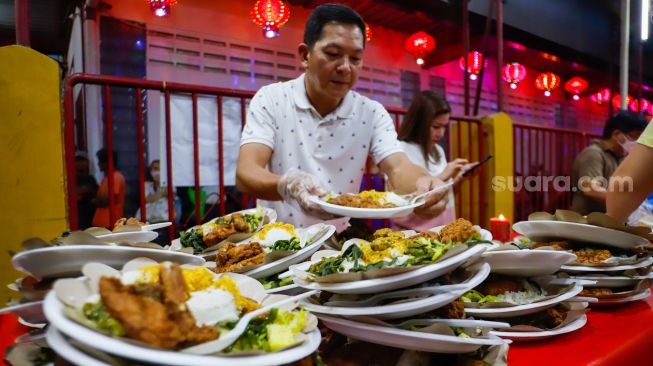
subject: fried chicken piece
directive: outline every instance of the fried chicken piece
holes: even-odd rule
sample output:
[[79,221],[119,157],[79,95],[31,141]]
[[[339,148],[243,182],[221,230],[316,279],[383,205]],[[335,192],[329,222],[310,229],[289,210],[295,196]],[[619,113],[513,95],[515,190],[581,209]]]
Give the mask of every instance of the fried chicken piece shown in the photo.
[[426,231],[419,233],[408,238],[409,239],[414,239],[423,238],[421,237],[428,239],[432,241],[435,240],[439,240],[440,238],[439,234],[431,231]]
[[175,263],[161,263],[159,275],[161,285],[163,288],[163,300],[165,304],[169,304],[177,306],[184,305],[185,301],[189,298],[188,290],[179,264]]
[[552,329],[558,326],[564,322],[566,310],[561,307],[554,307],[546,310],[531,314],[510,318],[504,319],[504,321],[509,323],[514,326],[517,325],[528,325],[537,327],[543,329]]
[[[184,307],[167,305],[147,296],[139,295],[134,286],[124,286],[118,278],[102,277],[100,281],[100,293],[102,301],[110,314],[119,321],[125,330],[127,337],[141,341],[150,345],[167,349],[172,349],[184,343],[195,343],[208,341],[216,338],[220,334],[214,327],[197,327],[191,313]],[[163,285],[164,297],[174,299],[174,295],[167,294],[168,289]],[[168,281],[173,284],[177,281]]]
[[581,293],[583,295],[609,295],[613,294],[613,290],[609,288],[584,288]]
[[232,243],[227,243],[219,249],[216,255],[216,272],[220,273],[225,272],[233,272],[245,267],[258,264],[262,264],[264,261],[265,254],[262,247],[259,243],[254,242],[240,245],[236,245]]
[[226,239],[237,232],[235,227],[231,224],[218,224],[216,228],[212,231],[204,236],[203,235],[203,240],[206,246],[209,247],[219,243]]
[[505,277],[493,274],[485,281],[480,285],[477,288],[478,291],[486,295],[491,295],[495,296],[503,294],[507,292],[515,292],[524,291],[525,289],[522,283],[518,280],[509,277]]
[[472,223],[467,220],[462,218],[459,218],[454,221],[448,224],[441,229],[439,234],[441,242],[445,243],[450,241],[455,243],[456,242],[464,242],[468,240],[477,233],[476,229],[473,227]]
[[142,222],[135,218],[131,217],[129,218],[121,218],[116,221],[113,228],[114,232],[117,229],[122,226],[129,225],[135,225],[142,226],[146,224]]
[[606,260],[612,257],[611,251],[604,249],[584,249],[580,250],[572,250],[571,252],[577,256],[576,263],[584,263],[595,264],[602,263]]
[[454,319],[465,319],[465,306],[463,301],[460,298],[445,306],[440,308],[433,311],[433,315],[443,318]]
[[230,215],[232,219],[232,223],[235,228],[237,232],[249,233],[250,231],[250,227],[248,223],[245,219],[243,215],[239,213],[235,214]]
[[569,243],[565,241],[555,241],[551,242],[537,242],[533,244],[533,249],[540,247],[547,246],[551,247],[555,250],[568,250],[569,248]]

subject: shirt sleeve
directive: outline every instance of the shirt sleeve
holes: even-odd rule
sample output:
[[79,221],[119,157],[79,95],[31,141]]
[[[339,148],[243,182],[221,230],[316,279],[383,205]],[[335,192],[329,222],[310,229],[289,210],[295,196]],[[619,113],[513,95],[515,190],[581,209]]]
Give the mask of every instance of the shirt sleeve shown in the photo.
[[651,148],[653,148],[653,123],[649,123],[645,130],[644,131],[640,136],[637,143],[647,146]]
[[[578,167],[578,180],[585,177],[590,178],[603,177],[603,171],[604,163],[602,153],[597,149],[587,149],[581,153],[577,158],[575,163]],[[608,177],[604,177],[607,179]]]
[[397,134],[392,120],[390,116],[383,106],[377,102],[373,102],[372,108],[374,108],[373,117],[374,119],[372,136],[370,146],[370,151],[375,163],[378,164],[388,156],[398,152],[403,152],[403,151],[397,138]]
[[253,97],[249,105],[249,110],[246,115],[246,123],[244,127],[240,143],[240,146],[250,143],[260,143],[274,149],[275,132],[278,128],[277,122],[271,112],[271,101],[269,97],[271,92],[270,88],[263,87]]

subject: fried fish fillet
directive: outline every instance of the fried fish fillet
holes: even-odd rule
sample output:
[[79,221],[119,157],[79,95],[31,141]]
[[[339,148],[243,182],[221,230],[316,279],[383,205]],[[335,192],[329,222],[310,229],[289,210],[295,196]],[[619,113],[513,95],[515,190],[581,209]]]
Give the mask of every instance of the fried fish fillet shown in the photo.
[[476,229],[473,227],[472,223],[467,220],[462,218],[459,218],[454,221],[448,224],[441,229],[439,233],[441,242],[445,243],[450,241],[455,243],[456,242],[464,242],[470,239],[473,235],[477,233]]
[[184,301],[189,295],[179,267],[177,264],[167,267],[162,264],[160,272],[160,284],[153,292],[151,287],[145,291],[136,286],[123,285],[118,278],[102,277],[99,286],[101,299],[110,315],[120,322],[125,330],[126,336],[160,348],[171,349],[183,344],[192,343],[198,343],[216,339],[219,334],[216,328],[207,326],[197,327],[194,318],[185,305]]
[[251,265],[261,264],[264,262],[265,254],[262,247],[259,243],[255,242],[251,243],[236,245],[232,243],[227,243],[219,249],[216,255],[216,272],[220,273],[225,272],[234,272]]
[[245,219],[243,215],[239,213],[236,213],[231,215],[232,223],[235,228],[236,232],[249,233],[250,231],[250,227],[248,223]]
[[203,240],[206,246],[209,247],[219,243],[226,239],[237,232],[235,227],[231,224],[219,224],[214,230],[204,236]]

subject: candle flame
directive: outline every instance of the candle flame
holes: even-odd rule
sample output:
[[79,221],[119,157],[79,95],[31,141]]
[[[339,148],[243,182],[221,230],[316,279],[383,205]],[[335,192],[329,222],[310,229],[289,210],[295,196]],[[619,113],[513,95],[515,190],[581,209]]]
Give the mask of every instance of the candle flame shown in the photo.
[[499,217],[500,220],[506,220],[506,219],[503,214],[500,214]]

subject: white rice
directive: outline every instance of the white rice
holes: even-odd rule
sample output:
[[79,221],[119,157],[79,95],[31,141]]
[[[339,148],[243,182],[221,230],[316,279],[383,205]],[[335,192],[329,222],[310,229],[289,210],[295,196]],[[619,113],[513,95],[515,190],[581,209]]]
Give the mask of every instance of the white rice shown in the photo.
[[526,281],[523,282],[523,283],[526,290],[517,292],[507,292],[503,294],[496,296],[503,301],[519,305],[528,304],[542,299],[547,296],[546,291],[542,290]]

